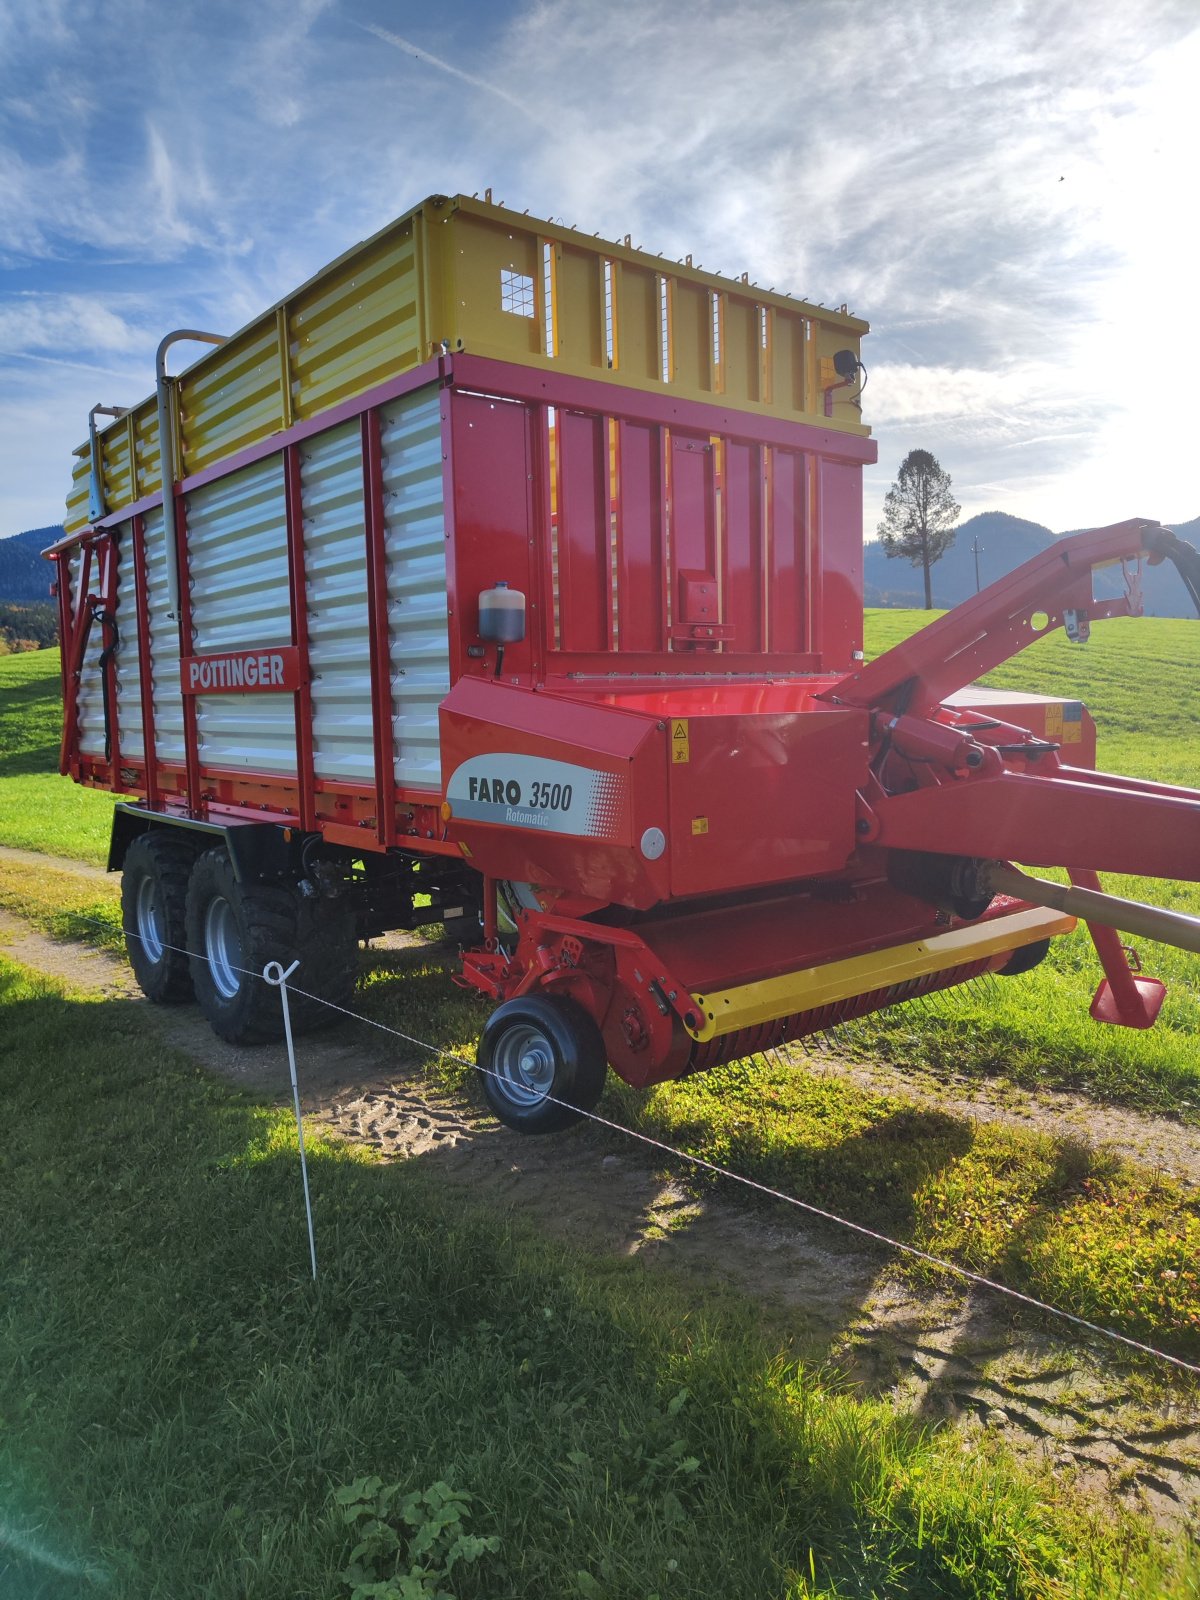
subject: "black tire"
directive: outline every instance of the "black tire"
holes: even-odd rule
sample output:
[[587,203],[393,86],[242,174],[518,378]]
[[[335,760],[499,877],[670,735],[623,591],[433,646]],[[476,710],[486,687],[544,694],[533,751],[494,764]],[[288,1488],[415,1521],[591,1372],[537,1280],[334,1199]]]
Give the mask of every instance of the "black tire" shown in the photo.
[[171,829],[153,829],[136,837],[129,845],[123,863],[121,899],[127,957],[139,985],[148,999],[157,1004],[179,1004],[193,999],[193,987],[188,957],[185,913],[187,888],[196,853],[190,841]]
[[192,980],[198,1004],[216,1035],[233,1044],[257,1044],[276,1040],[284,1034],[279,992],[260,977],[266,963],[278,960],[285,969],[296,959],[300,963],[289,984],[290,1014],[294,1033],[308,1032],[338,1022],[340,1014],[298,992],[302,991],[347,1008],[351,1003],[357,976],[358,952],[354,915],[328,899],[303,897],[297,889],[286,885],[238,882],[225,848],[208,850],[195,862],[188,888],[186,926]]
[[443,923],[445,942],[455,948],[463,948],[472,949],[482,945],[484,940],[483,924],[479,916],[473,912],[468,910],[462,914],[445,918]]
[[573,1001],[556,997],[529,996],[504,1003],[489,1017],[476,1052],[484,1094],[493,1113],[508,1127],[528,1135],[555,1132],[570,1126],[595,1107],[603,1090],[607,1069],[606,1051],[598,1028],[589,1014]]
[[1033,942],[1018,949],[1012,953],[1005,964],[996,970],[999,976],[1014,976],[1023,974],[1037,967],[1048,955],[1050,947],[1050,939],[1046,939]]

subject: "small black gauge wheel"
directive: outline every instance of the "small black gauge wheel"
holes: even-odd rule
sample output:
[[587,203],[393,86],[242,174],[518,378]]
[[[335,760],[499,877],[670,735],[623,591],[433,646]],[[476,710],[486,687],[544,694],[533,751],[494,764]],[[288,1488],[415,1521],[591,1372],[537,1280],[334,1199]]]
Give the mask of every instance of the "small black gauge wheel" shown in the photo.
[[493,1014],[484,1028],[477,1054],[485,1097],[498,1120],[518,1132],[533,1134],[556,1132],[569,1126],[595,1107],[603,1090],[607,1069],[606,1051],[598,1028],[591,1016],[577,1003],[563,998],[532,995],[503,1003]]
[[1048,955],[1050,947],[1050,939],[1043,939],[1024,946],[1014,951],[1009,957],[1005,964],[996,970],[1000,976],[1015,976],[1028,972],[1040,964]]

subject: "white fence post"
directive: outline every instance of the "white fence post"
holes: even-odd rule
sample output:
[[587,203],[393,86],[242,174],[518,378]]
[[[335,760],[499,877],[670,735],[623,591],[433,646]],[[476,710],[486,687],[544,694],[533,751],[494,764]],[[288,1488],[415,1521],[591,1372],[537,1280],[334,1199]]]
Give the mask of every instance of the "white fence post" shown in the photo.
[[313,1217],[308,1179],[302,1115],[298,1084],[294,1044],[291,1025],[287,981],[300,964],[295,959],[285,971],[277,960],[267,963],[262,974],[264,981],[280,990],[285,1035],[297,1126],[301,1171],[309,1241],[312,1276],[315,1283],[318,1275]]

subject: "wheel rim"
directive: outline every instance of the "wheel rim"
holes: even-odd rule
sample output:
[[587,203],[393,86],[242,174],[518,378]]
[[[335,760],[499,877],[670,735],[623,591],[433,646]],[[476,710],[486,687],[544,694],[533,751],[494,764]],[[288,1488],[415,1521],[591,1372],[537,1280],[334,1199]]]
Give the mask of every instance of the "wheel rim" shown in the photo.
[[162,917],[155,895],[155,885],[151,877],[143,877],[138,887],[135,916],[136,928],[142,951],[150,963],[157,965],[162,959],[165,948],[165,937]]
[[214,984],[219,994],[227,1000],[235,998],[241,987],[241,974],[239,970],[243,965],[243,951],[234,911],[229,902],[221,897],[214,897],[205,913],[205,952]]
[[553,1091],[557,1062],[554,1046],[545,1033],[534,1024],[516,1024],[505,1031],[495,1046],[491,1065],[493,1089],[505,1100],[517,1107],[528,1108],[540,1104]]

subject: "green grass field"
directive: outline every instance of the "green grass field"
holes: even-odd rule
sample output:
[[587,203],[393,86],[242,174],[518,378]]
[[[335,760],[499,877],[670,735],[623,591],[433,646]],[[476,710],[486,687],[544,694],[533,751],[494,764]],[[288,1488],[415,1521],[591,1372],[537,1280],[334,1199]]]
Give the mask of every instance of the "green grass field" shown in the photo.
[[[449,1531],[488,1541],[437,1585],[363,1589],[363,1595],[678,1600],[720,1596],[992,1600],[1002,1597],[1142,1597],[1194,1594],[1189,1557],[1170,1576],[1133,1523],[1091,1518],[1063,1489],[1052,1493],[994,1448],[963,1453],[952,1432],[925,1433],[781,1354],[741,1310],[624,1264],[556,1250],[447,1193],[416,1161],[387,1166],[318,1140],[309,1143],[322,1281],[309,1282],[293,1129],[288,1116],[252,1103],[149,1040],[131,1004],[74,998],[0,959],[0,1090],[8,1135],[0,1147],[0,1593],[24,1600],[343,1596],[357,1534],[340,1519],[335,1493],[366,1477],[398,1485],[395,1500],[445,1484],[468,1495]],[[405,1575],[428,1540],[427,1568],[439,1575],[449,1543],[431,1509],[394,1538]],[[363,1557],[364,1577],[381,1583],[395,1571],[395,1557]]]
[[103,792],[84,789],[57,774],[61,731],[61,685],[58,649],[0,656],[0,842],[21,848],[61,855],[96,864],[106,862],[113,797]]
[[[144,1260],[152,1285],[140,1290],[155,1330],[172,1323],[170,1297],[215,1294],[213,1284],[248,1279],[214,1244],[180,1288],[149,1241],[173,1239],[182,1225],[162,1180],[185,1156],[181,1137],[156,1178],[153,1138],[127,1130],[144,1116],[152,1128],[175,1126],[162,1095],[186,1085],[184,1111],[248,1148],[269,1150],[271,1159],[228,1159],[266,1186],[260,1214],[244,1186],[236,1194],[264,1230],[255,1267],[278,1286],[279,1306],[269,1311],[216,1297],[212,1349],[230,1326],[266,1373],[280,1368],[279,1347],[300,1338],[306,1361],[319,1349],[298,1331],[308,1318],[298,1250],[282,1280],[272,1237],[284,1212],[294,1229],[294,1169],[286,1160],[286,1126],[172,1063],[89,1079],[90,1095],[60,1085],[69,1037],[129,1040],[126,1007],[72,1004],[10,976],[4,1036],[22,1129],[27,1116],[45,1116],[29,1163],[20,1144],[0,1157],[0,1186],[11,1178],[15,1197],[2,1214],[25,1217],[3,1269],[45,1275],[48,1287],[39,1312],[18,1296],[3,1335],[18,1358],[40,1315],[63,1318],[75,1334],[61,1353],[61,1389],[34,1387],[22,1411],[23,1375],[7,1396],[0,1379],[0,1416],[18,1406],[19,1472],[9,1464],[13,1506],[57,1507],[58,1530],[81,1527],[79,1506],[114,1473],[114,1461],[130,1476],[123,1493],[131,1509],[152,1479],[180,1474],[188,1510],[207,1506],[184,1548],[164,1533],[180,1497],[159,1494],[158,1521],[101,1520],[69,1559],[129,1572],[119,1593],[152,1592],[143,1582],[168,1551],[186,1575],[169,1593],[331,1593],[338,1532],[327,1497],[338,1483],[375,1472],[403,1481],[406,1493],[450,1476],[463,1451],[461,1416],[481,1417],[478,1392],[467,1387],[456,1410],[449,1378],[421,1371],[419,1386],[430,1384],[433,1444],[401,1462],[380,1443],[354,1450],[313,1396],[312,1372],[281,1363],[286,1373],[303,1377],[304,1404],[292,1407],[284,1383],[254,1403],[247,1374],[229,1374],[228,1385],[245,1383],[233,1420],[223,1413],[203,1435],[192,1475],[169,1451],[183,1452],[199,1417],[171,1388],[178,1375],[169,1363],[149,1411],[164,1454],[143,1455],[126,1437],[134,1424],[111,1409],[98,1427],[117,1430],[76,1457],[70,1429],[41,1438],[38,1420],[71,1412],[76,1396],[97,1381],[79,1330],[88,1320],[72,1294],[100,1295],[100,1323],[121,1322],[104,1284],[96,1286],[81,1241],[68,1233],[77,1224],[50,1203],[55,1230],[39,1209],[61,1181],[73,1194],[86,1182],[72,1149],[71,1118],[103,1127],[110,1112],[146,1171],[126,1177],[131,1192],[148,1196],[145,1233],[122,1235],[107,1246],[102,1261]],[[628,1571],[601,1571],[591,1553],[629,1537],[603,1496],[608,1535],[586,1520],[569,1452],[602,1459],[603,1446],[564,1445],[558,1464],[538,1458],[536,1509],[567,1492],[571,1527],[539,1523],[534,1543],[550,1564],[512,1570],[514,1509],[486,1520],[496,1498],[473,1465],[453,1482],[478,1495],[468,1531],[502,1538],[502,1552],[455,1571],[455,1594],[978,1596],[1172,1593],[1165,1578],[1150,1579],[1133,1558],[1123,1589],[1113,1578],[1114,1545],[1036,1510],[1036,1490],[1003,1468],[983,1485],[971,1478],[993,1470],[987,1460],[969,1466],[947,1444],[899,1446],[882,1412],[781,1366],[736,1326],[705,1329],[702,1352],[715,1364],[703,1380],[686,1365],[697,1348],[671,1331],[690,1324],[693,1312],[656,1304],[608,1267],[571,1267],[463,1220],[462,1233],[491,1250],[487,1270],[451,1249],[444,1273],[468,1299],[493,1271],[522,1303],[528,1271],[547,1273],[600,1319],[574,1368],[579,1411],[607,1410],[609,1374],[601,1352],[613,1326],[631,1316],[651,1353],[638,1369],[662,1410],[662,1394],[707,1386],[703,1426],[683,1448],[703,1460],[704,1426],[720,1486],[702,1508],[710,1532],[698,1540],[688,1524],[696,1565],[670,1568],[659,1530],[634,1543]],[[832,1070],[809,1072],[801,1060],[749,1060],[683,1083],[636,1095],[612,1081],[603,1110],[631,1125],[1004,1279],[1077,1313],[1147,1336],[1193,1358],[1200,1353],[1200,1294],[1194,1267],[1200,1227],[1196,1198],[1163,1173],[1084,1150],[1071,1140],[920,1109],[901,1093],[868,1092]],[[1157,1029],[1145,1034],[1101,1028],[1086,1016],[1099,973],[1083,933],[1057,943],[1050,963],[985,995],[966,994],[942,1016],[901,1008],[864,1024],[842,1049],[937,1073],[1075,1089],[1098,1100],[1198,1116],[1198,962],[1179,953],[1147,947],[1146,966],[1172,983],[1172,993]],[[1137,774],[1195,783],[1200,738],[1187,711],[1200,628],[1175,621],[1101,624],[1085,651],[1055,639],[1038,644],[994,679],[1012,686],[1080,696],[1101,723],[1101,763]],[[103,859],[109,799],[79,790],[55,774],[58,659],[47,653],[0,660],[0,841],[93,861]],[[365,1011],[447,1051],[470,1053],[488,1007],[451,985],[435,950],[371,955],[360,999]],[[58,934],[115,944],[119,923],[113,886],[0,862],[0,903]],[[360,1328],[364,1353],[391,1305],[388,1294],[408,1293],[394,1263],[407,1259],[388,1228],[364,1241],[354,1214],[358,1201],[338,1212],[337,1271],[376,1307]],[[322,1178],[374,1197],[371,1217],[457,1215],[417,1174],[383,1173],[330,1151],[320,1154]],[[297,1529],[249,1512],[241,1490],[267,1459],[288,1481],[303,1481],[305,1510]],[[744,1436],[733,1425],[753,1396],[756,1416],[774,1418],[762,1442],[768,1465],[741,1494]],[[119,1388],[138,1394],[160,1365],[145,1337],[117,1338],[130,1367]],[[874,652],[911,630],[917,614],[871,613],[868,638]],[[1195,889],[1114,881],[1114,887],[1200,911]],[[272,1551],[289,1573],[308,1565],[311,1587],[256,1588]],[[299,1467],[305,1434],[343,1440],[318,1475]],[[939,1534],[896,1485],[935,1485]],[[225,1588],[195,1588],[202,1546],[220,1553]],[[512,1432],[513,1394],[483,1411],[489,1428],[501,1417],[514,1455],[532,1447]],[[239,1510],[237,1529],[217,1528],[214,1481]],[[836,1473],[813,1490],[815,1463],[836,1435]],[[424,1275],[412,1294],[430,1294],[433,1243],[413,1247]],[[832,1420],[816,1445],[794,1431],[797,1417]],[[180,1177],[188,1203],[203,1208],[211,1194],[199,1177]],[[502,1345],[515,1337],[493,1304],[482,1314]],[[798,1512],[791,1490],[809,1505],[800,1518],[807,1545],[789,1530]],[[321,1372],[336,1372],[329,1338],[319,1348]],[[107,1156],[88,1194],[115,1180]],[[6,1025],[18,1017],[37,1017],[33,1033]],[[1199,1567],[1177,1592],[1200,1592]],[[766,1519],[757,1545],[744,1522]],[[36,1062],[34,1090],[18,1074]],[[989,1505],[989,1531],[980,1532],[980,1505]],[[134,1203],[118,1208],[132,1228]]]
[[[837,1077],[813,1076],[796,1053],[747,1061],[645,1094],[628,1092],[611,1078],[607,1107],[628,1124],[1007,1281],[1076,1312],[1161,1341],[1183,1354],[1200,1355],[1200,1283],[1193,1268],[1200,1221],[1191,1196],[1165,1173],[1102,1157],[1084,1158],[1069,1139],[993,1125],[975,1127],[950,1114],[920,1112],[902,1095],[868,1091]],[[840,1052],[933,1073],[995,1078],[1035,1089],[1062,1088],[1200,1123],[1200,959],[1162,947],[1146,947],[1146,966],[1170,981],[1171,992],[1157,1027],[1146,1033],[1094,1024],[1087,1009],[1100,970],[1083,931],[1056,943],[1049,961],[1029,975],[948,996],[944,1012],[906,1006],[882,1014],[839,1038]],[[1101,623],[1087,649],[1069,646],[1061,636],[1041,642],[1003,670],[1007,681],[1083,696],[1105,729],[1100,758],[1152,777],[1185,777],[1200,743],[1183,710],[1200,628],[1177,620]],[[373,956],[360,997],[365,1011],[448,1052],[470,1055],[489,1007],[453,986],[436,956]],[[0,782],[40,786],[39,800],[23,834],[0,824],[0,841],[54,848],[60,832],[52,820],[73,798],[91,828],[108,800],[44,771],[52,737],[57,680],[48,656],[38,679],[25,655],[0,662],[0,693],[6,672],[22,673],[9,715],[18,717],[29,770]],[[0,902],[60,935],[119,943],[117,888],[0,862]],[[869,643],[876,652],[910,632],[920,613],[869,613]],[[1114,879],[1124,891],[1200,910],[1196,888]],[[1129,762],[1111,760],[1108,738],[1122,740]]]

